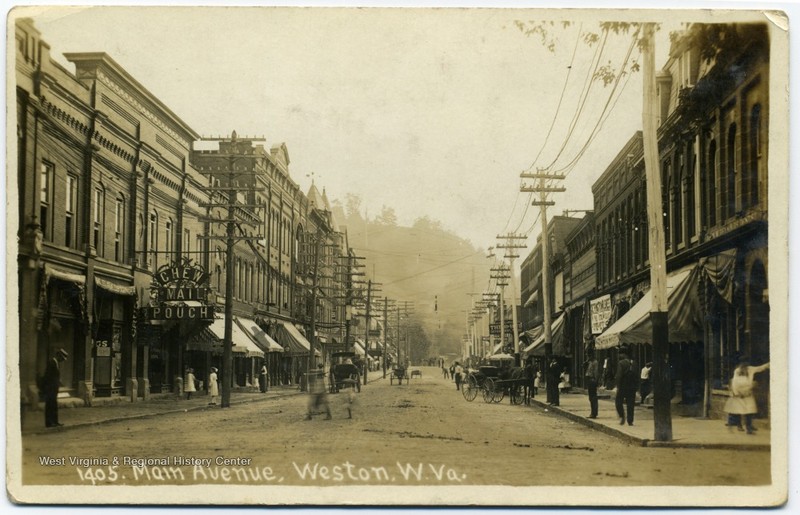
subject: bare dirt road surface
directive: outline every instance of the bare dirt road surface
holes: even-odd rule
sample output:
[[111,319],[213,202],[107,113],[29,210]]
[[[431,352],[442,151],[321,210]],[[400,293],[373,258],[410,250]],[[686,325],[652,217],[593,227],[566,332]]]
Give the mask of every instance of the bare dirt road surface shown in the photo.
[[290,395],[221,409],[217,407],[132,420],[115,421],[42,434],[25,435],[22,440],[23,485],[95,485],[255,484],[327,486],[369,484],[393,485],[628,486],[661,485],[758,485],[769,481],[770,452],[746,452],[730,450],[647,448],[630,444],[537,407],[484,403],[480,395],[470,403],[435,368],[421,368],[422,376],[402,385],[390,385],[388,379],[373,381],[355,396],[354,419],[347,419],[348,394],[329,395],[334,417],[330,420],[319,414],[309,421],[304,420],[308,398],[303,395]]

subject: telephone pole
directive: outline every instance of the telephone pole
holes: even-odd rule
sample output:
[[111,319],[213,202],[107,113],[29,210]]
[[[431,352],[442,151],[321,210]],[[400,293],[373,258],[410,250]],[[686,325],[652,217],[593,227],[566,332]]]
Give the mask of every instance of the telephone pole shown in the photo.
[[644,23],[643,28],[643,112],[643,145],[646,176],[647,206],[649,230],[649,251],[652,304],[650,315],[652,327],[654,392],[654,439],[658,441],[672,441],[672,434],[668,353],[669,340],[668,329],[668,308],[666,288],[666,263],[661,194],[662,188],[659,166],[657,130],[657,103],[654,53],[655,47],[653,23]]
[[[226,171],[207,171],[201,167],[201,173],[212,177],[212,184],[206,188],[211,192],[220,191],[225,193],[225,202],[214,202],[202,203],[201,207],[209,209],[218,208],[227,208],[226,218],[201,217],[202,222],[225,224],[227,233],[224,237],[207,235],[205,240],[224,239],[226,244],[225,320],[222,365],[221,408],[229,408],[233,377],[232,331],[233,327],[233,290],[235,277],[234,258],[235,242],[241,240],[258,240],[264,236],[235,235],[237,225],[259,225],[261,222],[247,221],[237,217],[237,212],[243,209],[258,209],[265,208],[267,204],[242,204],[237,202],[237,193],[264,191],[264,188],[235,184],[240,176],[254,177],[257,173],[254,165],[252,171],[248,165],[243,165],[239,171],[236,166],[236,161],[243,158],[254,162],[257,158],[255,153],[238,153],[238,143],[250,144],[254,141],[265,141],[265,138],[238,138],[234,130],[229,138],[203,138],[204,141],[217,141],[227,143],[227,152],[221,151],[212,157],[228,161]],[[216,186],[213,182],[214,176],[226,179],[225,186]]]
[[540,206],[542,253],[542,282],[543,306],[543,321],[545,356],[545,367],[549,363],[552,355],[552,311],[549,280],[549,260],[550,254],[547,215],[547,206],[552,206],[556,202],[547,200],[547,194],[566,191],[564,187],[550,187],[546,185],[546,180],[563,180],[566,176],[559,174],[546,173],[539,168],[535,174],[521,173],[520,178],[539,179],[539,187],[522,186],[519,191],[539,193],[539,200],[532,202],[532,206]]
[[506,267],[503,265],[489,270],[496,275],[490,275],[490,278],[495,279],[497,284],[500,288],[499,298],[500,306],[499,305],[500,313],[500,337],[501,349],[505,347],[506,342],[505,333],[505,309],[504,290],[508,283],[510,276]]
[[387,377],[386,376],[386,351],[388,331],[388,304],[389,300],[387,296],[384,299],[384,310],[383,314],[384,328],[384,339],[382,353],[382,359],[383,363],[382,366],[383,374],[383,378]]
[[513,242],[523,240],[527,237],[526,236],[510,233],[506,235],[498,235],[497,238],[501,240],[506,240],[507,244],[497,244],[496,248],[508,249],[504,257],[509,259],[509,268],[510,280],[512,288],[512,321],[513,325],[512,329],[514,341],[514,357],[516,366],[520,366],[520,356],[517,311],[518,302],[517,297],[516,281],[514,275],[514,259],[520,256],[514,252],[527,246]]
[[366,320],[365,326],[364,363],[364,375],[363,379],[364,385],[367,385],[368,371],[369,366],[368,359],[369,338],[370,322],[371,295],[372,293],[372,281],[368,279],[365,320]]

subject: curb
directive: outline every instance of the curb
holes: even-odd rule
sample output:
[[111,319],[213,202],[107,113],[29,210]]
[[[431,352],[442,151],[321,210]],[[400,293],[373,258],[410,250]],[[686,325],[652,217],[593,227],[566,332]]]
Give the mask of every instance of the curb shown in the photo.
[[763,451],[771,451],[771,444],[754,444],[704,443],[674,441],[664,442],[633,436],[612,427],[575,414],[558,406],[551,406],[545,402],[539,401],[534,398],[531,402],[558,415],[620,439],[634,445],[653,448],[676,448],[722,450]]

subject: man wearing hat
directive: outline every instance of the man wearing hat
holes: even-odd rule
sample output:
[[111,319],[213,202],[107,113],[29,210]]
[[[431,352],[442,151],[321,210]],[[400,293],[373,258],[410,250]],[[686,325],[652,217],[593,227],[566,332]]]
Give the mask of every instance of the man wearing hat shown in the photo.
[[68,358],[68,354],[63,348],[59,348],[48,362],[42,380],[42,390],[45,401],[45,423],[46,427],[55,427],[64,425],[58,422],[58,407],[57,400],[59,389],[61,385],[60,376],[60,365]]

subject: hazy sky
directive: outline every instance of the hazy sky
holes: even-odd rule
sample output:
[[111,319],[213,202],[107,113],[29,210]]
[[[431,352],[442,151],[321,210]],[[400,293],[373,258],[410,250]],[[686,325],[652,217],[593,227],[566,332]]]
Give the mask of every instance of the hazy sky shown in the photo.
[[[531,169],[557,112],[556,123],[536,165],[560,169],[575,158],[596,124],[614,86],[592,83],[579,117],[572,123],[592,60],[618,68],[624,60],[632,35],[609,36],[601,55],[595,57],[598,45],[576,44],[580,34],[598,29],[598,21],[620,19],[622,13],[491,9],[193,8],[57,8],[33,17],[56,58],[73,70],[60,54],[67,52],[105,51],[186,122],[202,135],[226,135],[235,129],[239,135],[265,136],[268,146],[285,141],[289,150],[291,175],[306,192],[312,179],[334,200],[352,192],[361,196],[371,218],[385,205],[394,208],[402,225],[426,214],[483,248],[495,244],[495,235],[515,230],[535,236],[540,232],[533,207],[525,212],[528,194],[519,195],[520,171]],[[641,124],[641,73],[632,73],[619,83],[606,121],[564,183],[568,192],[556,195],[553,215],[565,209],[591,209],[591,185]],[[549,51],[538,36],[525,37],[515,25],[515,20],[564,20],[572,25],[547,27],[556,38],[554,51]],[[657,69],[666,61],[667,36],[686,16],[649,15],[664,23],[657,36]],[[568,72],[569,78],[560,108],[556,110]],[[573,125],[572,139],[565,140],[569,125]],[[637,47],[630,58],[639,59]]]

